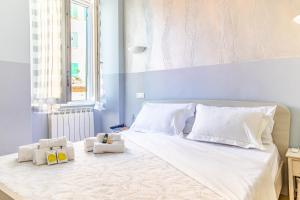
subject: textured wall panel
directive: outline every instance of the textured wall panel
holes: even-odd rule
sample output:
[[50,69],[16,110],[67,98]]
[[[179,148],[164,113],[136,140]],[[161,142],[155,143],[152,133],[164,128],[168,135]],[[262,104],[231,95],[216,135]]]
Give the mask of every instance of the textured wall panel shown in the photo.
[[300,1],[296,0],[125,0],[125,26],[126,24],[125,42],[126,48],[138,45],[145,45],[149,48],[145,53],[139,54],[133,54],[127,51],[126,54],[126,62],[127,72],[138,72],[197,66],[244,62],[256,60],[293,57],[300,57],[300,26],[292,21],[293,17],[300,13]]

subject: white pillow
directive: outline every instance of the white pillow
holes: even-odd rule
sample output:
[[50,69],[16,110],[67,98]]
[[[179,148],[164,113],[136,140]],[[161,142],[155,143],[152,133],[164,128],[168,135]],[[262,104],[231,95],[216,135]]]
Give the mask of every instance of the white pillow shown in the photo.
[[176,134],[181,134],[185,126],[186,120],[194,115],[195,111],[195,104],[191,103],[187,104],[179,104],[157,103],[145,103],[143,106],[131,128],[131,130],[142,132],[159,132],[166,133],[171,135]]
[[262,134],[268,123],[265,116],[262,112],[250,111],[246,108],[222,107],[206,106],[199,104],[196,109],[196,117],[194,125],[191,133],[187,137],[188,139],[202,141],[218,143],[232,145],[241,147],[246,148],[251,148],[264,149],[261,139]]
[[252,107],[235,107],[235,109],[239,109],[243,111],[254,112],[260,112],[264,114],[265,115],[264,117],[267,122],[266,128],[263,130],[262,137],[262,143],[265,144],[272,144],[273,142],[272,133],[274,125],[274,118],[277,106],[276,105],[274,106],[270,106]]
[[265,114],[265,120],[267,120],[267,125],[265,129],[262,134],[262,140],[263,144],[269,144],[273,143],[273,139],[272,135],[274,124],[274,118],[277,107],[278,106],[266,106],[262,107],[248,107],[243,109],[250,111],[261,112]]
[[[270,106],[252,107],[242,107],[241,109],[249,111],[257,112],[261,112],[265,114],[265,119],[268,121],[266,129],[263,131],[262,136],[262,143],[265,144],[272,144],[273,142],[272,134],[274,125],[274,118],[277,106],[276,105],[274,106]],[[194,126],[195,116],[194,116],[187,119],[185,127],[183,131],[184,134],[189,134],[192,130],[193,124]]]

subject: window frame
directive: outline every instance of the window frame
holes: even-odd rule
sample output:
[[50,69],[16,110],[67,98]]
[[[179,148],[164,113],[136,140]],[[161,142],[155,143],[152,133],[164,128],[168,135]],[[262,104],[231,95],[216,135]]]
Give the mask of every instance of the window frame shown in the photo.
[[[65,34],[66,42],[66,72],[65,70],[66,76],[66,100],[68,104],[74,103],[79,104],[82,102],[82,104],[86,104],[86,102],[91,102],[96,103],[94,102],[100,101],[100,65],[99,54],[100,56],[99,47],[99,24],[100,26],[99,19],[99,0],[65,0],[66,26],[66,36]],[[77,4],[88,8],[90,12],[91,24],[92,28],[91,33],[92,33],[91,46],[89,47],[91,51],[90,59],[91,65],[90,69],[87,69],[87,71],[91,71],[91,75],[88,76],[92,78],[92,80],[87,80],[87,87],[90,86],[90,90],[92,91],[90,95],[87,93],[87,99],[82,101],[82,100],[72,100],[72,87],[71,64],[72,57],[71,36],[71,13],[70,15],[71,10],[71,6],[72,2]],[[88,93],[88,88],[86,92]]]

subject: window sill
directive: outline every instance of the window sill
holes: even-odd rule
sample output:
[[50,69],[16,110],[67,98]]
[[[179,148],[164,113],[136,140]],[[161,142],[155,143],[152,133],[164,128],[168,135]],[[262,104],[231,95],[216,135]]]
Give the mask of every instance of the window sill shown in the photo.
[[78,109],[82,108],[91,109],[98,111],[102,111],[105,110],[103,103],[92,101],[72,101],[74,102],[69,102],[65,104],[55,104],[54,107],[50,108],[53,110],[49,110],[49,107],[42,108],[36,105],[32,105],[32,111],[35,112],[49,113],[50,112],[62,110],[67,109]]
[[62,104],[61,103],[60,108],[64,109],[65,108],[69,108],[84,107],[94,107],[96,102],[92,101],[72,101],[74,102],[69,102],[66,104]]
[[74,102],[69,102],[66,104],[61,105],[60,107],[61,109],[70,108],[93,108],[94,110],[101,111],[105,110],[104,106],[100,102],[90,101],[72,101]]
[[87,100],[88,101],[73,101],[69,102],[66,104],[64,105],[71,106],[94,106],[96,102],[95,101],[91,101]]

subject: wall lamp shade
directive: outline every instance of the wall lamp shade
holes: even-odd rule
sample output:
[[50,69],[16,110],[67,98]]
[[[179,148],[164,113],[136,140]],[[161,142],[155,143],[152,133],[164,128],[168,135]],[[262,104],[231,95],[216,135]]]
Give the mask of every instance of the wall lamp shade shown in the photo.
[[134,54],[137,54],[145,52],[147,48],[146,46],[132,46],[134,47],[130,47],[129,46],[128,51]]
[[298,16],[294,17],[294,19],[293,19],[295,23],[300,24],[300,15],[296,15]]

